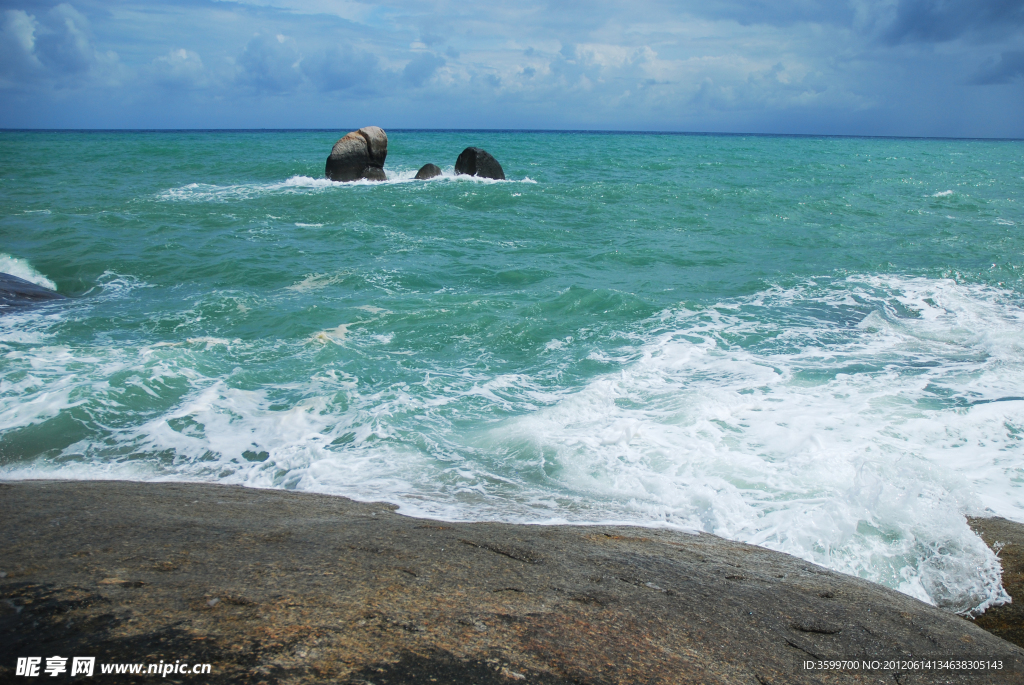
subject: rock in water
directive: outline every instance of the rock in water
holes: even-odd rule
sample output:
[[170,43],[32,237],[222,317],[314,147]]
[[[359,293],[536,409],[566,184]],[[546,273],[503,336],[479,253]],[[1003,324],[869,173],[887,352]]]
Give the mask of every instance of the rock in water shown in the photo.
[[442,171],[438,166],[431,163],[428,163],[419,169],[414,179],[423,180],[430,179],[442,175]]
[[335,143],[325,165],[325,176],[334,181],[351,181],[362,179],[381,181],[387,180],[383,167],[387,153],[387,135],[380,127],[370,126],[349,133]]
[[10,307],[25,306],[51,300],[68,299],[64,295],[21,278],[5,273],[0,273],[0,312]]
[[503,170],[499,162],[489,153],[481,148],[473,147],[467,147],[459,156],[456,162],[455,173],[501,180],[506,179]]

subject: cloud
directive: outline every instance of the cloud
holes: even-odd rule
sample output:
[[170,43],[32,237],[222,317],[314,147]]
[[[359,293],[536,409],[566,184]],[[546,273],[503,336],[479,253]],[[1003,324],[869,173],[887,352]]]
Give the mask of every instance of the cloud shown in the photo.
[[238,83],[264,93],[277,94],[292,91],[303,82],[303,74],[300,68],[300,58],[293,39],[283,35],[257,35],[248,42],[237,61],[239,68]]
[[38,23],[34,17],[21,10],[6,10],[3,15],[3,23],[0,29],[0,76],[7,83],[25,80],[29,77],[43,73],[45,69],[35,52],[36,34]]
[[303,72],[320,91],[327,92],[340,91],[352,89],[372,92],[378,90],[386,79],[379,66],[378,58],[373,54],[358,50],[347,44],[341,45],[335,44],[311,57],[303,59],[301,67]]
[[947,135],[1024,135],[1024,123],[994,113],[1012,111],[1016,89],[967,86],[1016,82],[1020,77],[1024,3],[1019,0],[638,0],[627,5],[615,0],[523,0],[518,3],[452,3],[447,0],[121,0],[3,0],[0,17],[0,122],[75,126],[84,102],[94,113],[89,125],[127,121],[144,126],[148,117],[164,126],[325,126],[335,119],[339,99],[383,125],[407,127],[541,127],[764,131]]
[[446,64],[445,58],[429,52],[425,52],[416,55],[404,68],[402,74],[404,80],[408,83],[417,87],[421,86],[429,79],[433,76],[437,69]]
[[116,77],[118,70],[118,55],[112,51],[100,52],[96,50],[89,20],[69,3],[60,3],[39,17],[22,10],[8,10],[4,11],[0,39],[0,71],[4,85],[32,86],[47,81],[57,81],[63,85],[79,87],[87,74],[97,77]]
[[801,0],[782,2],[775,0],[707,0],[703,2],[690,4],[687,9],[696,15],[718,19],[730,19],[742,25],[755,25],[788,26],[801,22],[849,24],[853,21],[856,11],[854,2],[837,2],[833,0]]
[[1003,52],[998,60],[992,59],[978,71],[969,82],[974,85],[989,85],[1009,83],[1016,79],[1024,78],[1024,50]]
[[198,53],[182,48],[172,50],[165,55],[155,58],[151,65],[147,75],[150,82],[170,89],[191,89],[202,88],[208,85],[209,79],[207,72]]
[[892,20],[881,36],[884,40],[892,44],[911,42],[943,42],[970,35],[981,36],[1006,35],[1024,26],[1024,3],[1019,0],[898,0]]
[[46,30],[42,31],[37,39],[37,53],[41,61],[55,72],[66,74],[78,74],[88,71],[95,59],[95,53],[91,41],[91,28],[87,19],[70,4],[62,3],[51,9],[47,15]]

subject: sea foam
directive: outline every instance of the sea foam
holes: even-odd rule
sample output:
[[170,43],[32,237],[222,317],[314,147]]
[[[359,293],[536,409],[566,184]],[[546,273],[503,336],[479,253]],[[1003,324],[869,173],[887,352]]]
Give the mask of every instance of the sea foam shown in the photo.
[[443,170],[442,175],[425,181],[415,179],[416,169],[389,170],[387,181],[375,181],[363,179],[345,182],[337,182],[329,179],[297,175],[279,182],[220,185],[201,183],[191,183],[184,186],[169,189],[158,194],[156,199],[164,201],[199,202],[219,202],[242,201],[270,195],[291,194],[309,194],[347,188],[383,187],[415,183],[455,182],[487,185],[512,183],[533,184],[538,182],[528,177],[517,179],[491,179],[454,173],[454,166]]
[[[1024,461],[1021,446],[1024,422],[1024,314],[1002,291],[927,279],[857,278],[823,287],[778,288],[718,307],[664,312],[662,330],[643,346],[641,359],[546,408],[514,420],[494,431],[494,442],[556,466],[559,482],[602,501],[621,503],[641,518],[654,518],[787,552],[838,570],[882,582],[931,603],[966,613],[1003,600],[998,560],[967,526],[963,513],[995,513],[1024,520]],[[764,342],[748,347],[736,341],[757,336]]]
[[23,259],[0,253],[0,272],[9,274],[23,279],[52,290],[56,290],[56,284],[51,280],[33,268],[29,262]]
[[[533,522],[627,523],[704,531],[781,551],[880,583],[965,615],[1005,601],[998,559],[967,525],[964,514],[997,514],[1024,521],[1024,309],[1012,291],[945,280],[896,276],[856,276],[815,279],[705,306],[667,309],[629,333],[634,345],[591,353],[617,369],[575,385],[553,385],[540,375],[432,365],[416,385],[402,380],[369,388],[340,366],[310,368],[306,376],[241,388],[227,375],[211,374],[213,355],[229,355],[231,369],[284,350],[297,361],[334,346],[193,337],[176,344],[80,348],[42,344],[7,349],[0,389],[0,419],[3,430],[41,425],[59,415],[74,415],[96,432],[27,461],[9,460],[0,469],[6,477],[109,477],[199,480],[315,491],[398,503],[404,513],[449,519]],[[316,340],[343,343],[357,354],[385,359],[391,336],[342,324]],[[582,342],[567,337],[542,344],[544,355],[566,354]],[[178,397],[169,408],[147,404],[153,396]],[[131,417],[125,407],[130,395],[141,407]]]

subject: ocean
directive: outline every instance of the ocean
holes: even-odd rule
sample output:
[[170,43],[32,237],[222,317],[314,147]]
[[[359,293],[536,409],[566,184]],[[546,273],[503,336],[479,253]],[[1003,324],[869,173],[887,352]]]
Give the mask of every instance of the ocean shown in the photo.
[[[324,164],[338,131],[0,132],[0,270],[57,289],[72,299],[0,314],[0,479],[50,478],[202,481],[319,492],[396,503],[404,514],[452,520],[636,524],[710,533],[763,546],[889,586],[951,611],[970,614],[1006,600],[998,559],[968,527],[965,515],[998,515],[1024,523],[1024,141],[1003,141],[558,132],[390,131],[385,183],[334,183],[324,179]],[[505,168],[505,182],[454,176],[455,157],[471,144],[489,150]],[[446,172],[430,182],[412,180],[417,168],[432,161]]]

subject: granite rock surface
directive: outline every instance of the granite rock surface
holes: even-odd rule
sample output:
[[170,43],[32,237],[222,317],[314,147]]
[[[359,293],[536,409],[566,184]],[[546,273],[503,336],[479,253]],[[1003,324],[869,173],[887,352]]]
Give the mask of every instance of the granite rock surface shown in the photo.
[[[994,634],[1019,646],[1024,647],[1024,525],[998,517],[991,518],[969,518],[969,524],[996,553],[1000,557],[1003,570],[1002,581],[1005,589],[1012,599],[1011,603],[989,609],[982,615],[974,620],[977,625]],[[1024,682],[1024,672],[1020,677]]]
[[[787,555],[707,535],[617,526],[530,526],[496,523],[453,523],[404,517],[387,504],[355,502],[339,497],[205,484],[25,481],[0,485],[0,682],[10,682],[17,656],[96,656],[98,663],[188,660],[213,666],[204,683],[315,683],[604,684],[1016,683],[1024,666],[1024,651],[966,620],[864,580],[835,573]],[[930,657],[1000,660],[1003,670],[923,672],[905,668],[845,671],[803,670],[803,661]],[[162,682],[198,683],[196,677],[171,674]]]
[[335,143],[325,165],[325,176],[331,180],[345,182],[363,179],[378,181],[388,180],[383,169],[387,154],[387,136],[383,130],[375,126],[368,126],[347,134]]

